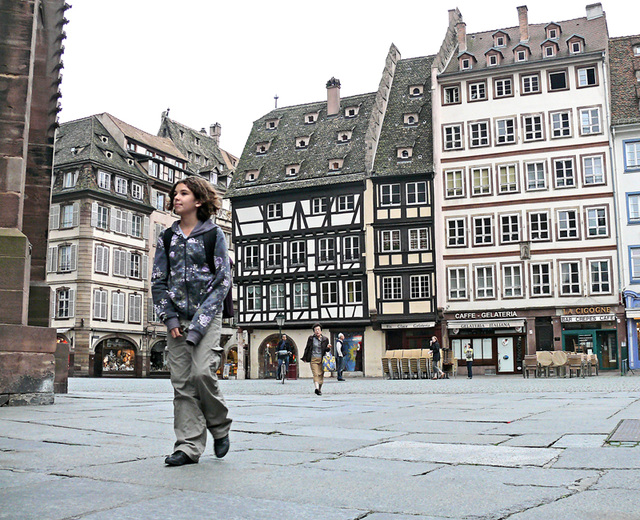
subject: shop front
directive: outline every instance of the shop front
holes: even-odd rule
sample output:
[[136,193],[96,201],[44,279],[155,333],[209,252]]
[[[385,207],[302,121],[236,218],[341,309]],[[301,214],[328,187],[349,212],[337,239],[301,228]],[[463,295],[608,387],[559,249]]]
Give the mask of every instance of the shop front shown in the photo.
[[563,350],[574,353],[587,354],[593,354],[597,356],[600,370],[614,370],[620,368],[620,357],[621,351],[618,337],[625,338],[623,321],[624,315],[619,316],[616,308],[609,306],[595,306],[591,307],[580,307],[563,309],[560,318],[562,345]]
[[633,291],[627,290],[624,294],[626,308],[625,313],[627,325],[626,336],[626,347],[621,360],[627,360],[629,368],[633,370],[640,369],[639,349],[640,339],[640,294]]
[[385,333],[385,350],[410,349],[414,349],[429,348],[431,339],[434,335],[439,336],[435,328],[435,322],[419,322],[415,323],[385,323],[380,326]]
[[519,315],[518,311],[485,311],[481,312],[466,312],[456,313],[444,316],[446,334],[444,346],[452,349],[453,355],[459,366],[465,365],[464,349],[467,344],[471,345],[474,351],[474,373],[491,375],[496,374],[507,374],[522,373],[522,361],[527,350],[526,319]]
[[118,337],[102,339],[96,346],[93,358],[93,376],[107,376],[111,375],[120,376],[142,376],[142,359],[135,344],[126,338]]

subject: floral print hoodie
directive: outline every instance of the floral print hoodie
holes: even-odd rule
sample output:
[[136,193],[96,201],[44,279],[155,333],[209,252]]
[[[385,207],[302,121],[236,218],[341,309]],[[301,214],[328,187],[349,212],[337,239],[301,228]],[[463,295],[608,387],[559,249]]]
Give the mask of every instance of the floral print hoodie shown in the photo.
[[[225,237],[221,229],[209,219],[205,222],[199,222],[188,237],[184,237],[176,221],[172,226],[173,233],[168,253],[164,250],[164,231],[159,235],[152,274],[152,293],[155,311],[169,330],[180,326],[180,319],[190,320],[186,341],[196,346],[205,334],[210,324],[218,313],[222,312],[224,300],[231,285],[232,276]],[[217,234],[214,253],[216,272],[211,273],[206,257],[203,233],[213,229]]]

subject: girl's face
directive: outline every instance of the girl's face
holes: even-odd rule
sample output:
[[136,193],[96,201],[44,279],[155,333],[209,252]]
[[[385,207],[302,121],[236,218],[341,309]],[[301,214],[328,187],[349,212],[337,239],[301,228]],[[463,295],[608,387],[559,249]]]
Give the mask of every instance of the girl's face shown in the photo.
[[176,188],[173,204],[174,208],[173,210],[177,215],[182,216],[197,212],[197,208],[201,206],[201,202],[197,200],[193,192],[183,183],[179,183]]

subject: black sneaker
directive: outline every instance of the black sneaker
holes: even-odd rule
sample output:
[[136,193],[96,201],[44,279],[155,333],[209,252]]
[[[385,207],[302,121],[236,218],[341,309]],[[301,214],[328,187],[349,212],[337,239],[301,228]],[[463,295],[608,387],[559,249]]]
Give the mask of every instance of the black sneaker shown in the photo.
[[175,451],[171,456],[166,457],[165,462],[168,466],[180,466],[190,464],[194,464],[198,462],[192,459],[185,453],[181,451]]
[[230,444],[229,436],[228,433],[225,437],[218,439],[214,439],[214,452],[217,458],[222,458],[229,452]]

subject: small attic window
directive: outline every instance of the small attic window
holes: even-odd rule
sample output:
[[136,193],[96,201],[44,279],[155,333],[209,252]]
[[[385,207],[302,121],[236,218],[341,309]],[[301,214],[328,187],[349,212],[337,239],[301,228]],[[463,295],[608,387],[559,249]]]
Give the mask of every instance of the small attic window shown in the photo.
[[343,163],[343,159],[331,159],[329,162],[329,171],[339,171],[342,169]]
[[257,179],[259,175],[259,170],[248,170],[245,175],[245,179],[248,181],[253,181]]
[[127,164],[128,162],[129,166],[133,166],[134,165],[134,161],[131,159],[127,159]]
[[106,157],[110,159],[113,157],[113,156],[112,152],[108,151],[106,151],[105,154]]
[[406,113],[408,114],[404,114],[404,124],[407,125],[411,126],[412,125],[416,125],[418,122],[418,114],[416,113]]
[[287,176],[294,176],[298,175],[300,168],[300,164],[290,164],[285,167],[285,171]]
[[490,66],[495,66],[499,64],[499,58],[497,54],[492,54],[487,56],[487,65]]
[[359,107],[357,106],[351,106],[353,107],[349,107],[345,108],[345,117],[349,118],[357,116],[359,112]]
[[397,149],[397,155],[398,159],[403,160],[410,160],[412,157],[412,147],[403,147]]
[[634,55],[635,56],[640,56],[640,45],[635,45],[633,49]]
[[305,114],[304,119],[305,123],[308,124],[312,124],[316,122],[318,118],[318,114],[316,111],[315,113],[311,113]]
[[352,136],[352,131],[340,131],[342,132],[338,132],[338,142],[341,143],[346,143],[350,141]]
[[556,53],[555,47],[552,45],[548,45],[544,47],[543,48],[543,53],[544,57],[548,58],[550,57],[554,57]]
[[127,150],[134,151],[136,150],[136,144],[130,141],[127,141]]
[[418,97],[423,95],[424,89],[423,85],[411,85],[413,86],[409,86],[409,93],[410,97]]
[[180,138],[184,138],[184,131],[180,129],[179,130]]
[[266,154],[269,148],[270,144],[269,142],[260,142],[262,143],[257,143],[256,148],[256,153],[260,155]]
[[547,31],[547,38],[550,39],[557,39],[558,37],[558,29],[556,28],[548,28]]
[[573,54],[578,54],[583,52],[582,43],[581,41],[574,41],[570,43],[570,53]]
[[495,41],[494,43],[496,47],[505,47],[506,45],[506,39],[504,35],[498,35],[495,37]]
[[100,136],[101,141],[104,143],[108,143],[108,137],[106,136]]
[[297,137],[295,143],[296,148],[300,149],[304,148],[307,148],[309,143],[309,138],[308,136],[305,136],[301,137]]
[[273,130],[277,128],[278,126],[279,120],[277,119],[271,119],[266,121],[265,126],[267,130]]
[[197,137],[193,138],[195,139],[195,144],[199,146],[200,144],[200,139]]
[[471,60],[467,58],[461,58],[460,61],[460,69],[463,70],[467,70],[471,69]]
[[519,62],[523,61],[527,61],[527,52],[524,50],[518,50],[516,53],[516,61],[520,61]]

